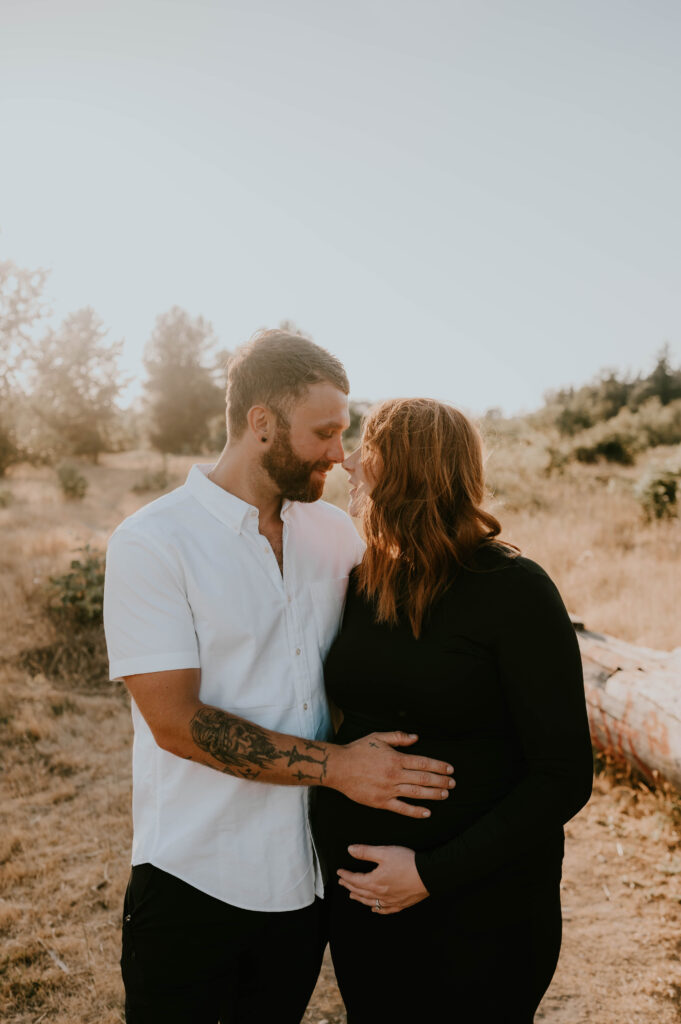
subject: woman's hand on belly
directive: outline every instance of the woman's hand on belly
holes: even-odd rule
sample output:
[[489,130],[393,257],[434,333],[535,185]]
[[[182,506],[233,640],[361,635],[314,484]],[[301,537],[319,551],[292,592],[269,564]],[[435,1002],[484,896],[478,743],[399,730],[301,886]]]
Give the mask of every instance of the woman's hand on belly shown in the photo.
[[415,851],[399,846],[375,846],[357,845],[348,847],[348,851],[353,858],[377,863],[376,869],[367,873],[355,873],[342,869],[338,869],[339,884],[348,889],[351,899],[358,901],[380,914],[392,914],[407,908],[427,898],[429,894],[422,882],[415,865]]

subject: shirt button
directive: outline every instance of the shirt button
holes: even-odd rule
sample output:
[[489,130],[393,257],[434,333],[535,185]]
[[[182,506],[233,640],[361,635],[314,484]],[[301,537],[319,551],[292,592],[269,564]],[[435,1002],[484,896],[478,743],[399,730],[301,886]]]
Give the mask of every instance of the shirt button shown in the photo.
[[295,650],[296,655],[300,655],[301,654],[301,650],[300,648],[296,648],[296,652]]
[[303,704],[303,709],[306,710],[308,709],[308,704],[306,703]]

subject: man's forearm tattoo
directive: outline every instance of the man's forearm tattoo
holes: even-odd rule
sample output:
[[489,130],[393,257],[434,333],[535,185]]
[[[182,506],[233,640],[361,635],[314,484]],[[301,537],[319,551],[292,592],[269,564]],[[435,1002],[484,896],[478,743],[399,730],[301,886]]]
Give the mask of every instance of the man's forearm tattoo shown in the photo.
[[[294,744],[290,751],[282,751],[281,753],[288,756],[288,767],[298,762],[304,762],[321,766],[320,770],[316,773],[311,774],[304,772],[299,768],[294,774],[299,780],[306,779],[312,779],[319,782],[325,779],[327,770],[328,754],[324,747],[307,740],[302,740],[304,748],[309,753],[300,753]],[[311,755],[308,751],[315,751],[320,753],[321,757],[317,758]]]
[[263,769],[271,769],[281,758],[287,758],[286,764],[288,768],[296,764],[304,765],[308,770],[304,772],[300,766],[292,776],[299,780],[307,779],[319,783],[326,777],[328,754],[325,747],[308,740],[301,740],[302,750],[294,743],[290,749],[282,749],[273,743],[264,729],[257,725],[243,720],[219,709],[204,707],[197,711],[190,724],[191,734],[195,744],[221,764],[224,772],[241,778],[254,779],[259,777]]

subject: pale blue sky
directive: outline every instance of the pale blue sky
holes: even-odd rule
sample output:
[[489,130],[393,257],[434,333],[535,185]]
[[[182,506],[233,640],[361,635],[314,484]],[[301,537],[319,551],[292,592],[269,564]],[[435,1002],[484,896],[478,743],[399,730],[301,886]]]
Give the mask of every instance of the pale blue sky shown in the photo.
[[53,268],[48,289],[59,315],[89,303],[126,345],[126,367],[141,380],[141,353],[156,315],[176,303],[211,320],[223,346],[234,347],[255,329],[290,317],[344,360],[357,398],[422,393],[450,400],[475,411],[499,404],[509,412],[538,406],[546,388],[585,381],[603,365],[646,370],[665,339],[681,362],[681,6],[677,0],[407,0],[285,0],[108,0],[0,0],[0,257]]

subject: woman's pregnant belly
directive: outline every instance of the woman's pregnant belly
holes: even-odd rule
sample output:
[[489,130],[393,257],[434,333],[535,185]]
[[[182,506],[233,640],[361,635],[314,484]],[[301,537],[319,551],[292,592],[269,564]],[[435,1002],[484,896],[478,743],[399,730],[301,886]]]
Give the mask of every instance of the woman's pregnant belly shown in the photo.
[[[425,755],[451,763],[454,767],[455,787],[445,799],[405,801],[431,810],[430,816],[414,818],[391,811],[374,809],[354,802],[336,790],[318,789],[312,793],[311,818],[315,843],[323,865],[329,875],[339,867],[355,870],[372,870],[372,863],[356,861],[347,853],[347,847],[355,843],[371,845],[400,845],[416,850],[431,849],[457,836],[497,804],[515,784],[521,772],[503,737],[444,738],[421,735],[418,742],[403,752]],[[359,729],[347,718],[334,742],[347,743],[369,732],[364,722]],[[386,731],[385,726],[373,725],[375,731]]]

